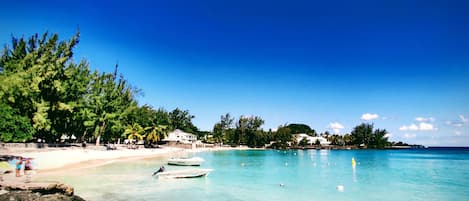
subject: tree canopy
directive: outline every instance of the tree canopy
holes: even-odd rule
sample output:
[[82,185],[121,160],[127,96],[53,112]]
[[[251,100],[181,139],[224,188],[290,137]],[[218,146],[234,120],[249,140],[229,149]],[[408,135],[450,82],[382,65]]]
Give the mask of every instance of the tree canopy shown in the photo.
[[[196,134],[200,137],[212,136],[212,142],[234,145],[246,145],[252,147],[261,147],[268,143],[274,147],[285,148],[293,144],[305,144],[305,140],[296,141],[292,134],[305,133],[312,136],[317,136],[317,132],[308,125],[295,123],[281,126],[275,131],[265,131],[261,128],[265,121],[260,116],[241,116],[235,120],[229,113],[221,115],[219,122],[215,123],[212,132],[200,131],[191,121],[196,117],[187,110],[176,108],[169,112],[163,108],[155,109],[149,105],[139,105],[136,97],[141,95],[140,90],[132,85],[119,72],[119,65],[115,66],[114,72],[100,72],[96,70],[92,71],[88,62],[84,58],[78,62],[73,61],[73,51],[79,42],[80,34],[78,30],[70,39],[61,41],[58,34],[45,33],[41,35],[36,34],[28,38],[20,38],[12,37],[11,46],[7,45],[0,54],[0,142],[19,142],[38,141],[52,143],[58,142],[65,137],[75,136],[76,141],[94,141],[99,145],[101,141],[110,142],[115,142],[125,138],[143,140],[148,144],[155,143],[164,138],[169,131],[177,129]],[[341,135],[330,135],[327,131],[321,135],[327,138],[334,145],[363,145],[370,148],[383,148],[389,144],[386,130],[373,129],[374,124],[360,124],[354,128],[351,134]]]
[[372,124],[362,123],[354,128],[351,134],[352,135],[354,144],[358,145],[362,145],[366,146],[370,148],[383,148],[389,144],[388,142],[388,138],[386,136],[387,132],[384,128],[383,130],[379,129],[373,130],[374,125]]
[[317,135],[315,130],[310,128],[310,126],[303,124],[289,124],[289,125],[285,127],[289,128],[292,134],[297,134],[304,133],[312,136],[316,136]]
[[[113,73],[91,71],[88,62],[84,59],[77,63],[73,59],[73,50],[79,42],[80,33],[78,31],[70,40],[60,41],[58,35],[45,33],[41,36],[36,34],[28,38],[12,38],[11,46],[6,45],[0,55],[0,141],[7,142],[24,142],[34,140],[52,143],[59,142],[62,136],[75,136],[77,140],[95,141],[98,145],[102,139],[107,142],[114,142],[125,137],[144,139],[153,142],[160,139],[168,129],[179,128],[189,132],[195,132],[199,131],[190,121],[195,117],[186,110],[177,109],[169,113],[163,109],[156,110],[147,105],[139,106],[135,97],[140,94],[140,90],[130,85],[123,75],[119,74],[117,64]],[[154,129],[143,129],[150,127]]]

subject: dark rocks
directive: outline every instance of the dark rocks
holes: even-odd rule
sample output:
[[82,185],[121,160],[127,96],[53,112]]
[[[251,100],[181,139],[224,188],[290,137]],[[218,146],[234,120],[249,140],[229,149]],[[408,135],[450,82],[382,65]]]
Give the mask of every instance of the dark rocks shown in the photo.
[[85,201],[84,199],[78,196],[67,196],[59,193],[53,194],[42,195],[41,193],[29,191],[13,191],[0,195],[0,200],[5,201]]
[[62,194],[69,196],[73,195],[74,191],[73,187],[70,186],[65,184],[59,183],[30,183],[26,184],[19,183],[15,184],[11,184],[3,186],[4,189],[8,191],[30,191],[35,193],[36,192],[44,195],[47,194],[53,194],[57,193]]
[[73,187],[62,183],[8,183],[0,182],[0,189],[3,189],[9,192],[0,195],[0,201],[10,201],[8,200],[17,201],[79,201],[84,201],[84,199],[78,196],[75,196]]

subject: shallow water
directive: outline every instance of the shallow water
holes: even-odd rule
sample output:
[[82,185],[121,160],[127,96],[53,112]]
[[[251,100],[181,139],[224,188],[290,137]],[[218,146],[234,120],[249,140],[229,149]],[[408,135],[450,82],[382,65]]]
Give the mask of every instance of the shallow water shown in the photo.
[[[438,150],[426,149],[424,150],[295,150],[287,151],[265,150],[204,152],[194,154],[206,159],[201,168],[211,168],[215,170],[207,177],[191,179],[159,180],[150,175],[165,163],[165,159],[144,160],[120,162],[89,169],[64,173],[47,179],[60,180],[75,187],[75,193],[89,200],[171,200],[175,201],[202,200],[230,201],[245,200],[253,201],[276,200],[415,200],[469,200],[469,149]],[[166,170],[198,167],[182,167],[166,166]],[[353,156],[358,164],[352,169],[351,160]],[[336,189],[341,184],[344,188],[343,193]]]

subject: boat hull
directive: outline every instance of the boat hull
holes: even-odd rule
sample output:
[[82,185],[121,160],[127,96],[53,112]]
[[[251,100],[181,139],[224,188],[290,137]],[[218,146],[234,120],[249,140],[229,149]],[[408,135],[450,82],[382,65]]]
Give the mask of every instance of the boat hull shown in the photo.
[[166,179],[172,179],[191,178],[195,178],[207,176],[213,170],[211,169],[191,169],[187,170],[178,170],[163,172],[158,173],[155,175],[159,177],[157,178]]
[[193,157],[195,158],[172,158],[168,160],[168,165],[186,166],[200,166],[204,161],[203,159],[198,157]]

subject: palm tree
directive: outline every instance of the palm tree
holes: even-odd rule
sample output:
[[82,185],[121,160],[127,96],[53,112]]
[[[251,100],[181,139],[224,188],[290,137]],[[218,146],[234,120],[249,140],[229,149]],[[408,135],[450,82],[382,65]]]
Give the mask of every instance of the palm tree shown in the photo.
[[150,130],[149,131],[146,136],[146,141],[150,142],[151,143],[155,143],[159,141],[161,139],[166,137],[167,135],[168,126],[164,125],[154,125],[156,126],[146,127],[145,129],[146,131]]
[[345,134],[343,137],[343,138],[345,145],[350,145],[352,144],[354,140],[352,135],[348,134]]
[[134,138],[138,140],[142,140],[144,136],[144,132],[145,130],[137,123],[133,123],[132,125],[128,125],[125,129],[123,136],[128,138],[129,140],[133,140]]

